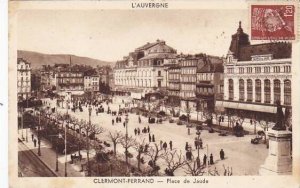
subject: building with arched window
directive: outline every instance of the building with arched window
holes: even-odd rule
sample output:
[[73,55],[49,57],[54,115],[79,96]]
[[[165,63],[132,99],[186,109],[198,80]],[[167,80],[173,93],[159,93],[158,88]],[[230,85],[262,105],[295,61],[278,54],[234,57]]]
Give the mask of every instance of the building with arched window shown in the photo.
[[255,117],[259,115],[263,117],[274,117],[277,103],[280,103],[284,108],[291,107],[291,82],[292,78],[291,69],[292,64],[291,59],[292,46],[290,43],[282,42],[257,44],[251,45],[249,39],[248,35],[244,33],[240,23],[236,33],[232,35],[232,39],[228,53],[226,62],[224,65],[224,99],[217,102],[217,106],[221,106],[227,111],[237,112],[238,111],[242,111],[251,118]]

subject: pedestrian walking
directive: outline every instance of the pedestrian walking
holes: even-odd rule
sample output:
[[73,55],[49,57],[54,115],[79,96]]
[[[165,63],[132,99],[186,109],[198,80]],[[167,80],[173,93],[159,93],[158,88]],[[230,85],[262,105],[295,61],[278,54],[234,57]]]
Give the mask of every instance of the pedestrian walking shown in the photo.
[[150,127],[148,125],[147,130],[147,132],[150,133]]
[[203,142],[201,138],[200,138],[199,142],[199,146],[197,146],[201,148],[199,149],[203,149]]
[[149,132],[149,142],[151,142],[151,136]]
[[186,142],[185,149],[187,152],[189,145],[188,147],[188,142]]
[[36,147],[36,143],[37,141],[34,137],[33,141],[34,143],[34,147]]
[[188,128],[188,135],[190,135],[190,128]]
[[125,129],[126,125],[125,121],[124,120],[123,125]]
[[140,128],[138,128],[137,131],[138,135],[140,135]]
[[163,147],[166,152],[167,147],[167,143],[165,142],[164,141],[163,146]]
[[198,149],[198,142],[196,138],[194,141],[195,150],[196,149]]
[[139,125],[141,123],[141,119],[140,116],[138,117]]
[[112,125],[114,125],[114,119],[112,119]]
[[220,151],[220,159],[223,160],[224,160],[225,154],[222,148]]
[[169,144],[170,150],[172,150],[172,141],[170,141]]
[[161,139],[160,141],[160,149],[162,149],[163,145],[163,141]]
[[207,166],[206,165],[207,159],[206,153],[203,158],[203,165]]
[[155,142],[155,137],[153,133],[152,138],[152,142]]
[[211,165],[214,164],[213,155],[211,153],[210,158],[210,163]]
[[135,127],[134,132],[134,134],[137,135],[137,129]]
[[31,134],[32,140],[33,142],[34,138],[34,134]]

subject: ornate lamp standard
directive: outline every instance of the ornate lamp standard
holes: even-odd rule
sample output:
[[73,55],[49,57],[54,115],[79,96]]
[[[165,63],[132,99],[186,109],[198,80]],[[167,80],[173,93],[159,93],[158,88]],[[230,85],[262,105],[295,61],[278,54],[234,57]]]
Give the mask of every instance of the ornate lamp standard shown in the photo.
[[125,153],[126,159],[127,169],[128,171],[128,149],[127,145],[128,143],[128,125],[129,119],[128,118],[128,114],[126,114],[125,123],[126,129],[125,140],[126,144]]
[[39,117],[38,132],[38,156],[41,156],[40,141],[40,133],[41,119],[41,114],[42,110],[40,108],[39,111]]
[[198,136],[197,139],[197,153],[198,151],[196,161],[198,169],[200,166],[200,160],[199,156],[200,144],[200,136],[201,134],[200,127],[197,127],[197,130],[196,135]]
[[67,129],[69,121],[68,113],[69,105],[69,100],[67,100],[66,103],[66,109],[67,107],[66,116],[67,119],[66,122],[67,123],[65,127],[65,133],[64,131],[65,136],[64,134],[65,140],[64,138],[65,144],[65,177],[67,177]]
[[90,104],[88,109],[89,113],[89,121],[87,131],[88,129],[86,137],[87,139],[87,162],[88,172],[88,176],[91,176],[90,162],[89,159],[89,134],[88,134],[91,127],[91,118],[92,108]]

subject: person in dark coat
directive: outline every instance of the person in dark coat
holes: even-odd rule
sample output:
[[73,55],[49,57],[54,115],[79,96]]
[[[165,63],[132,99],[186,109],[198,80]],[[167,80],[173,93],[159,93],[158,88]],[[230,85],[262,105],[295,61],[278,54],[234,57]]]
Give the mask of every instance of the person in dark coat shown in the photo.
[[35,138],[33,139],[34,145],[35,148],[36,146],[37,140]]
[[112,119],[112,125],[114,125],[114,119]]
[[140,135],[140,128],[138,128],[137,131],[138,135]]
[[139,123],[141,123],[141,119],[139,115],[138,119]]
[[134,134],[137,135],[137,129],[135,127],[134,132]]
[[172,150],[172,141],[170,141],[169,144],[170,150]]
[[188,147],[188,142],[186,142],[185,149],[187,152],[189,145]]
[[151,136],[149,132],[149,142],[151,142]]
[[165,142],[164,141],[163,146],[163,147],[166,152],[167,147],[167,143]]
[[220,156],[221,160],[224,160],[225,154],[222,148],[220,151]]
[[148,134],[150,131],[150,127],[148,125],[147,130]]
[[152,138],[152,142],[155,142],[155,137],[153,133]]
[[123,125],[125,129],[126,125],[125,121],[124,120]]
[[199,146],[197,147],[200,147],[201,150],[203,147],[203,142],[201,138],[200,138],[199,142]]
[[195,149],[198,149],[198,140],[195,139],[194,141]]
[[203,165],[207,166],[206,165],[207,159],[206,153],[203,158]]
[[214,164],[213,155],[211,153],[210,158],[210,163],[211,165]]
[[33,142],[34,138],[34,134],[31,134],[32,140]]

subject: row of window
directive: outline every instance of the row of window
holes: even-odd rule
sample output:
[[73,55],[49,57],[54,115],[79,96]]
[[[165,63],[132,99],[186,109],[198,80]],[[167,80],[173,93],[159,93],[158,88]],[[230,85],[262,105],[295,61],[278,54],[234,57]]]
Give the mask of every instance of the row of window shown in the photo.
[[181,90],[180,89],[180,84],[178,84],[170,83],[168,87],[171,89]]
[[198,60],[196,59],[192,59],[190,60],[184,60],[180,62],[180,65],[183,66],[197,66],[197,64]]
[[[129,72],[120,71],[116,72],[115,77],[118,78],[132,76],[143,76],[141,77],[146,76],[144,77],[149,76],[154,76],[154,72],[150,70],[148,71],[138,71],[136,72],[130,71],[131,72],[127,71]],[[157,71],[157,76],[161,76],[161,74],[162,76],[161,71]]]
[[181,69],[181,74],[194,74],[195,76],[196,72],[196,68],[187,68],[189,69],[185,68],[183,69]]
[[18,81],[23,82],[28,82],[29,80],[29,78],[27,77],[20,77],[19,76]]
[[186,76],[182,76],[180,80],[182,82],[196,82],[196,77],[191,75],[191,76],[184,75]]
[[190,92],[186,91],[184,92],[180,92],[180,96],[184,98],[186,98],[195,97],[195,93],[194,92]]
[[[274,73],[281,73],[279,72],[290,73],[291,71],[291,66],[282,66],[284,67],[277,66],[273,66],[272,69]],[[248,67],[244,68],[245,67],[239,67],[238,69],[238,73],[240,74],[249,73],[253,73],[253,69],[252,67]],[[254,67],[254,73],[261,73],[262,71],[262,67]],[[265,67],[263,67],[264,74],[265,73],[270,73],[271,67],[269,66]],[[234,68],[227,68],[227,73],[232,74],[234,73]]]
[[26,64],[22,63],[24,64],[19,66],[21,70],[24,69],[29,69],[30,68],[29,64]]
[[31,91],[30,87],[21,87],[23,88],[18,88],[18,92],[23,92],[21,93],[27,92],[31,92]]
[[29,86],[32,84],[29,82],[22,82],[18,81],[17,84],[18,87],[22,87],[20,86],[24,87]]
[[197,77],[198,81],[209,81],[213,80],[213,73],[200,73],[202,74],[197,74]]
[[81,73],[58,73],[58,77],[83,77],[83,74]]
[[204,94],[213,94],[214,93],[214,89],[213,88],[201,87],[197,87],[196,91],[199,93]]
[[73,79],[67,78],[63,78],[65,79],[58,79],[58,83],[83,83],[83,79],[81,78],[71,78]]
[[85,77],[86,80],[90,79],[94,81],[98,81],[100,79],[97,77],[87,77],[89,76]]
[[178,79],[179,81],[180,77],[180,74],[169,74],[169,80],[174,79]]
[[19,73],[20,75],[18,76],[26,76],[30,75],[29,71],[24,71],[26,72],[20,71]]
[[181,90],[194,91],[196,90],[196,85],[194,84],[181,84]]
[[[251,79],[247,79],[246,82],[242,79],[240,79],[239,82],[238,86],[239,90],[239,100],[244,102],[245,98],[245,85],[246,83],[246,88],[247,96],[246,101],[252,102],[254,98],[255,102],[258,102],[271,103],[271,81],[268,79],[263,80],[264,84],[264,89],[262,86],[261,80],[257,79],[253,82]],[[285,80],[284,83],[284,99],[283,104],[287,105],[291,105],[291,81],[289,80]],[[273,83],[274,84],[273,88],[274,98],[273,103],[276,104],[278,100],[279,102],[281,99],[281,84],[280,80],[276,79]],[[233,100],[234,98],[234,84],[232,79],[229,79],[229,83],[228,87],[229,91],[229,100]],[[263,90],[264,94],[264,101],[262,101],[262,88]],[[253,92],[253,83],[255,87]]]

